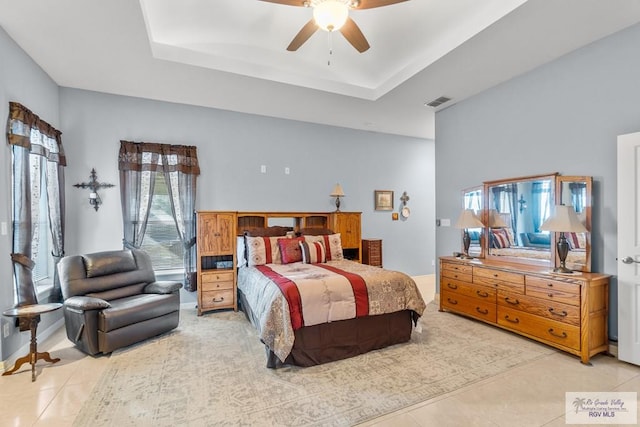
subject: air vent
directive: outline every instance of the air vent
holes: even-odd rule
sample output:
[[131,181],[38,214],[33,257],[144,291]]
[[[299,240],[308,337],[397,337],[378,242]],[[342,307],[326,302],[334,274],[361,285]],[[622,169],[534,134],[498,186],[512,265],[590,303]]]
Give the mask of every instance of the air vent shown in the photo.
[[437,107],[451,100],[452,99],[444,96],[442,96],[432,101],[425,104],[426,105],[432,107]]

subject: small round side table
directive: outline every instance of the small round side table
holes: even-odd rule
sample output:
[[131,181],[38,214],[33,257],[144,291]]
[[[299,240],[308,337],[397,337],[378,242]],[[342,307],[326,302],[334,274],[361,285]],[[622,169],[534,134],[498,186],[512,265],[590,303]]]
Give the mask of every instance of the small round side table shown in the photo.
[[29,354],[22,357],[17,360],[13,368],[3,373],[2,376],[10,375],[19,369],[23,364],[28,362],[31,364],[32,378],[32,382],[36,380],[35,371],[36,361],[42,359],[53,364],[61,360],[58,358],[52,359],[48,352],[37,353],[37,327],[40,315],[60,309],[63,305],[59,303],[48,303],[46,304],[38,304],[16,307],[3,311],[3,316],[28,319],[29,321],[31,336],[30,350]]

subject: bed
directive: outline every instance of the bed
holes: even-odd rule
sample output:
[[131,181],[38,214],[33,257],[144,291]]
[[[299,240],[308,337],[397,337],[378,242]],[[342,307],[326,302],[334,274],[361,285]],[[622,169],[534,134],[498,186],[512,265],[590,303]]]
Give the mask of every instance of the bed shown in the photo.
[[410,340],[412,330],[426,306],[414,281],[406,274],[374,267],[343,259],[339,235],[327,230],[302,230],[303,234],[295,237],[290,230],[287,236],[278,235],[268,228],[251,230],[239,243],[239,256],[243,255],[238,272],[238,294],[241,309],[257,330],[266,350],[268,368],[275,368],[285,365],[311,366],[350,357]]

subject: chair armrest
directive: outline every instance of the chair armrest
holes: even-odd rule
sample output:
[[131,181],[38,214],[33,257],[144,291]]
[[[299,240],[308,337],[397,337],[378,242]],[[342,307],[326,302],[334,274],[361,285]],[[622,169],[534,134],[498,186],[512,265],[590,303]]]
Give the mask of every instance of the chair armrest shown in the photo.
[[174,281],[158,281],[147,284],[143,290],[144,293],[163,294],[169,294],[174,292],[182,288],[182,283]]
[[94,310],[108,308],[112,306],[105,300],[99,298],[82,296],[75,296],[71,297],[64,301],[64,306],[77,309],[84,311],[89,310]]

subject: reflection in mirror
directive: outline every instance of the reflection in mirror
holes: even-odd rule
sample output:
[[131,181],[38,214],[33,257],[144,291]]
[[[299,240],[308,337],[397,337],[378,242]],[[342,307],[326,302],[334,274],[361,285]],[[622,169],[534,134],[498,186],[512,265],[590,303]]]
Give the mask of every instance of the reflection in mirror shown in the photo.
[[569,250],[566,261],[566,265],[568,269],[572,270],[589,272],[591,265],[590,255],[591,217],[591,199],[592,177],[582,176],[562,176],[558,178],[558,204],[573,206],[582,225],[589,231],[585,233],[574,233],[576,232],[565,233],[569,246]]
[[512,180],[508,180],[486,183],[489,218],[489,228],[488,255],[493,256],[508,257],[518,261],[523,260],[534,263],[549,265],[551,260],[551,248],[552,236],[550,232],[541,230],[540,227],[549,216],[555,203],[555,175],[545,176],[528,177]]
[[[483,206],[483,190],[481,186],[477,186],[463,191],[463,209],[472,209],[477,217],[481,219]],[[467,254],[471,257],[481,257],[483,256],[481,240],[483,235],[483,229],[479,227],[465,229],[467,230],[470,240],[469,248]],[[463,253],[464,251],[464,244],[463,246]]]

